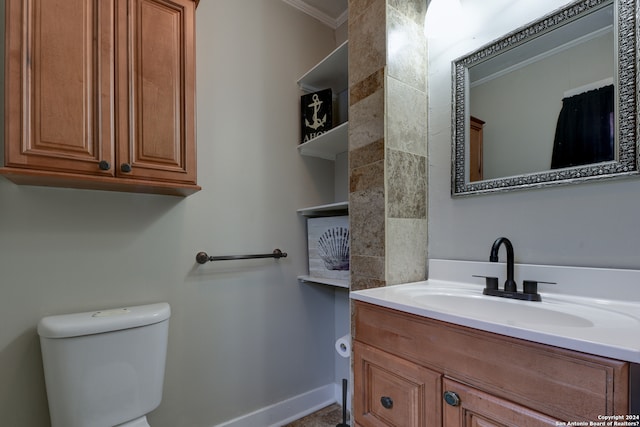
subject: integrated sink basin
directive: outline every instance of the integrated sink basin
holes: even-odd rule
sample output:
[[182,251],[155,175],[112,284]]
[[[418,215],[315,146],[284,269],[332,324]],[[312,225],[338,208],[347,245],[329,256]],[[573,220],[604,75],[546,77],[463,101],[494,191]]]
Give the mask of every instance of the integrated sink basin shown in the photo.
[[518,301],[504,300],[499,300],[494,297],[489,297],[482,295],[459,295],[444,293],[435,293],[427,292],[414,297],[417,304],[423,307],[450,313],[463,313],[468,316],[489,321],[495,320],[495,316],[498,312],[502,322],[508,325],[517,325],[528,326],[547,325],[567,327],[593,327],[595,323],[591,320],[596,317],[607,316],[609,312],[602,310],[591,310],[590,316],[574,314],[557,310],[564,308],[559,305],[550,307],[546,304],[523,304]]
[[[574,293],[582,288],[563,278],[558,283],[541,292],[542,301],[525,301],[486,295],[482,293],[484,287],[482,283],[473,283],[472,274],[465,274],[470,283],[448,280],[432,279],[425,281],[351,292],[352,299],[370,303],[438,320],[532,341],[636,363],[640,363],[640,296],[640,280],[636,281],[640,276],[632,276],[631,291],[625,290],[621,292],[615,287],[620,284],[607,285],[610,297],[590,292],[590,284],[579,283],[585,291],[584,295]],[[584,276],[597,278],[598,273]]]

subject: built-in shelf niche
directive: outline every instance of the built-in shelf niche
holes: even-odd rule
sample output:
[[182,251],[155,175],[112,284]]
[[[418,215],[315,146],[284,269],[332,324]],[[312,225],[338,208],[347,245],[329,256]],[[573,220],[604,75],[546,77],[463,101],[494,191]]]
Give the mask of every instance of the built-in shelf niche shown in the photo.
[[[307,218],[348,215],[348,202],[343,200],[348,199],[348,103],[348,42],[345,41],[326,57],[301,77],[296,83],[303,92],[309,93],[331,88],[334,100],[334,128],[319,136],[298,146],[299,155],[327,160],[334,162],[334,178],[335,184],[334,201],[326,204],[298,209],[298,213]],[[301,283],[313,283],[326,285],[349,290],[349,280],[329,279],[301,275],[297,277]]]

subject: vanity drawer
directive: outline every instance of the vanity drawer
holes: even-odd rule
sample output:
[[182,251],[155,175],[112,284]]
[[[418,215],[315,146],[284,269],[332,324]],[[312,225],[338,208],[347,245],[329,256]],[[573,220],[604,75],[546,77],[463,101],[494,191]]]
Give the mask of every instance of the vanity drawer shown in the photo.
[[354,407],[359,423],[364,427],[391,426],[416,427],[437,427],[440,423],[441,374],[369,346],[356,342],[354,346],[354,379]]
[[598,415],[626,414],[629,410],[629,367],[628,363],[566,350],[438,321],[356,301],[355,306],[355,340],[392,353],[400,357],[497,396],[520,404],[559,419],[570,420],[598,420]]

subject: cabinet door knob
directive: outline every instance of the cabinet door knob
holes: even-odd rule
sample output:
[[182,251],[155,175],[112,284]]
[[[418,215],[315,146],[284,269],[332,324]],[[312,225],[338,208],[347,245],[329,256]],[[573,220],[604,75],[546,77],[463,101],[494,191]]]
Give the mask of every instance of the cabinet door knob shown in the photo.
[[108,170],[112,167],[111,166],[109,162],[105,160],[101,160],[98,164],[99,169],[102,170]]
[[130,164],[126,163],[122,163],[120,167],[121,171],[125,173],[127,173],[131,172],[132,168]]
[[458,406],[460,403],[460,398],[458,394],[454,392],[450,391],[445,391],[443,395],[444,399],[446,403],[452,406]]
[[393,406],[393,402],[392,398],[387,396],[383,396],[380,400],[383,407],[387,409],[391,409]]

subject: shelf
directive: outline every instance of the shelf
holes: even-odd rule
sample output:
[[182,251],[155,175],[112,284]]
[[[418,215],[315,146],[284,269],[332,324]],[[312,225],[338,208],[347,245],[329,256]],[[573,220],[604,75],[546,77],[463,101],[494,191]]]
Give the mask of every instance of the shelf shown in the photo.
[[335,160],[337,155],[348,150],[348,121],[337,126],[323,134],[298,146],[298,152],[302,155],[321,158],[329,160]]
[[348,202],[344,202],[340,202],[298,209],[297,212],[302,215],[306,217],[320,217],[325,216],[348,215]]
[[302,282],[309,283],[314,283],[319,284],[328,285],[341,288],[349,289],[349,280],[331,279],[319,278],[313,277],[306,275],[301,275],[303,276],[298,276],[298,280]]
[[[345,94],[348,87],[348,42],[345,42],[300,78],[297,82],[301,90],[308,92],[314,92],[330,88],[334,97],[337,96],[338,103],[334,105],[335,111],[342,111],[340,107],[348,107]],[[335,161],[339,155],[348,151],[348,121],[344,121],[321,135],[298,146],[298,151],[300,155]],[[298,209],[299,214],[308,218],[338,216],[348,215],[348,201],[340,202]],[[313,277],[309,275],[302,275],[297,278],[302,283],[311,283],[331,286],[349,290],[349,276],[339,275],[348,279],[332,279]],[[347,166],[346,158],[340,157],[337,163],[340,168]],[[339,174],[334,171],[335,179],[347,180],[347,173]],[[341,118],[336,121],[347,120],[338,114]]]
[[314,92],[325,89],[331,88],[334,95],[348,89],[348,41],[346,41],[332,52],[323,60],[299,79],[297,83],[302,90],[308,92]]

